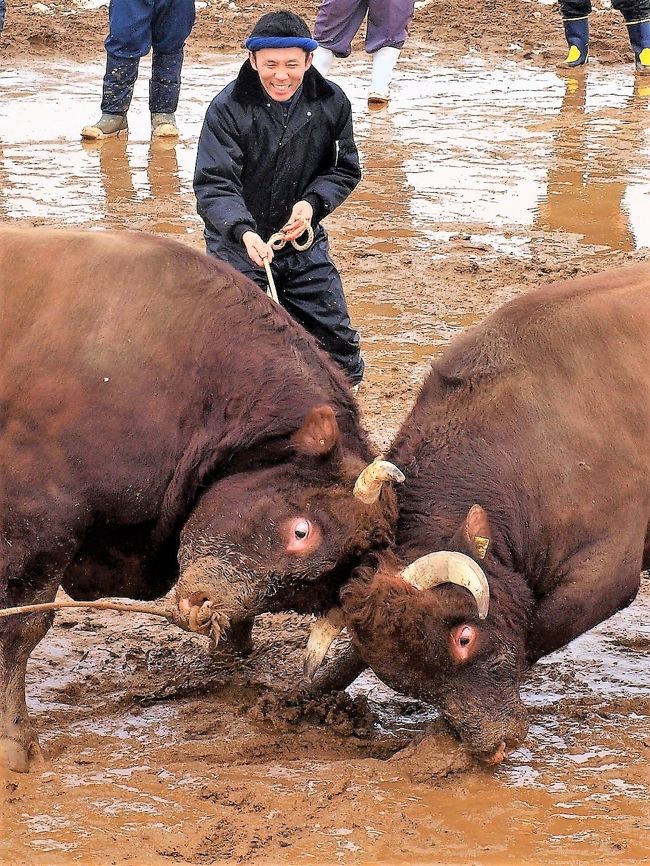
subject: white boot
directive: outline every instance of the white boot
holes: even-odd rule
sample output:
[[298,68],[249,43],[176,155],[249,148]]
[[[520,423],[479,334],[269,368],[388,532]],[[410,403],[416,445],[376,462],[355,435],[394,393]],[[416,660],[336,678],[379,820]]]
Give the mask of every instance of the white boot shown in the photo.
[[318,46],[313,54],[312,64],[323,77],[328,77],[330,71],[335,58],[334,54],[331,50]]
[[372,76],[368,101],[368,105],[376,108],[386,106],[389,101],[389,91],[395,65],[400,54],[400,49],[387,46],[380,49],[373,54]]

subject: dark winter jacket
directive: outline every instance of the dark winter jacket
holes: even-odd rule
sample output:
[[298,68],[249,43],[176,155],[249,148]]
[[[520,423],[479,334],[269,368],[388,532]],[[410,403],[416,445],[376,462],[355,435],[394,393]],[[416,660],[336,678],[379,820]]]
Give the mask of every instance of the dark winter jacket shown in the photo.
[[246,60],[236,80],[225,87],[214,99],[208,109],[199,140],[194,182],[198,212],[205,222],[207,234],[219,233],[226,242],[239,244],[245,231],[252,229],[266,240],[286,223],[296,202],[305,199],[314,207],[313,227],[347,198],[361,178],[358,154],[353,135],[350,101],[338,86],[326,80],[312,67],[307,70],[301,87],[291,101],[288,120],[283,120],[282,103],[272,100],[262,87],[258,74]]

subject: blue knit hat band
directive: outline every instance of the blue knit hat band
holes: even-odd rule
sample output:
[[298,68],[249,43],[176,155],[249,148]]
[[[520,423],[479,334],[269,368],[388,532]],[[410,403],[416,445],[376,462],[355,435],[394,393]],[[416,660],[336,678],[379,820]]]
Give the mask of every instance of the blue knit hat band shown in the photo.
[[247,39],[245,43],[245,47],[252,52],[264,49],[276,49],[297,47],[309,52],[313,52],[318,46],[318,42],[310,38],[304,37],[282,36],[255,36]]

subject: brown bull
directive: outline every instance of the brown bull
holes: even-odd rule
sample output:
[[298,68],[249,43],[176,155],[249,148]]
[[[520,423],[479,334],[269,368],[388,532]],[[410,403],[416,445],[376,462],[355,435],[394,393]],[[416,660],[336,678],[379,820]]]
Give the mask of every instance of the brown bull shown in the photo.
[[[330,607],[341,584],[369,550],[382,550],[390,541],[396,513],[394,494],[380,483],[401,474],[386,464],[372,465],[369,497],[353,497],[355,481],[372,456],[345,378],[289,316],[235,270],[177,243],[141,234],[4,229],[0,231],[0,274],[2,294],[0,405],[0,470],[2,505],[0,520],[0,607],[51,601],[60,583],[78,600],[113,594],[152,599],[168,590],[180,575],[178,593],[181,617],[197,630],[210,628],[216,638],[230,625],[250,624],[256,612],[290,607],[306,612]],[[50,626],[51,614],[30,614],[0,620],[0,759],[15,770],[26,770],[39,747],[25,707],[24,678],[28,655]]]
[[[437,362],[387,456],[402,467],[407,480],[399,489],[398,554],[408,564],[432,550],[442,552],[415,562],[400,576],[384,564],[377,571],[363,566],[341,592],[342,616],[365,663],[392,687],[436,704],[470,750],[488,762],[497,762],[526,736],[527,718],[518,690],[529,666],[628,605],[638,592],[641,570],[650,567],[650,264],[551,285],[511,301],[473,329],[456,337]],[[329,679],[344,686],[365,664],[349,654]],[[316,639],[310,674],[325,650]]]

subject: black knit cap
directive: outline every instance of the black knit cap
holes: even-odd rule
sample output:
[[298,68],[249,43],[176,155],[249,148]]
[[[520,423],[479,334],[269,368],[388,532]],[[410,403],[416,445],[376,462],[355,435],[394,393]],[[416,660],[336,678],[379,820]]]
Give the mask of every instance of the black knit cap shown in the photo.
[[312,38],[311,33],[307,24],[301,17],[290,11],[286,10],[281,10],[265,14],[257,21],[249,37],[276,36]]

